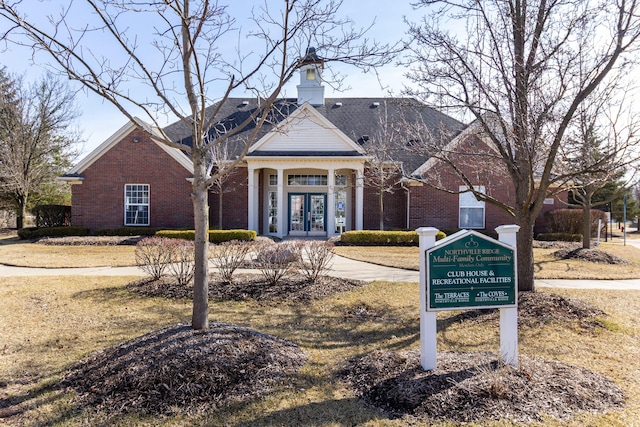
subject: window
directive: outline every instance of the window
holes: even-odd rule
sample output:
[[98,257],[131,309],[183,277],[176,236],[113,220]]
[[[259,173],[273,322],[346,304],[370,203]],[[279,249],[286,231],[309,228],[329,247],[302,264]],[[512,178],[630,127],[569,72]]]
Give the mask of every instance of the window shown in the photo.
[[278,221],[277,214],[278,216],[277,196],[277,192],[268,192],[268,225],[269,233],[277,233],[278,229]]
[[345,187],[347,184],[347,176],[342,174],[337,174],[335,177],[335,185],[341,187]]
[[[469,190],[467,186],[459,186],[459,228],[464,228],[479,229],[484,228],[485,218],[485,202],[477,200],[473,193]],[[474,190],[483,194],[485,194],[485,186],[474,186]]]
[[124,221],[125,225],[140,226],[144,226],[149,225],[149,184],[125,184],[125,217]]
[[335,233],[343,233],[346,229],[346,209],[347,195],[346,191],[335,191]]
[[277,175],[275,174],[270,174],[269,177],[269,185],[272,186],[277,186],[278,184]]
[[316,79],[315,70],[314,68],[308,68],[306,71],[306,80],[314,80]]
[[327,175],[288,175],[287,180],[289,186],[327,186]]

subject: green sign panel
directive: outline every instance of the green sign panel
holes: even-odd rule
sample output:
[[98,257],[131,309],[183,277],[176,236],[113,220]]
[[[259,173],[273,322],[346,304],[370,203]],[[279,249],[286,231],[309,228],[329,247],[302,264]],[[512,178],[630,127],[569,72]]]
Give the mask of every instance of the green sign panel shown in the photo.
[[475,308],[515,307],[517,294],[514,251],[511,247],[496,240],[473,231],[461,231],[441,241],[425,253],[427,270],[426,284],[427,290],[427,311]]

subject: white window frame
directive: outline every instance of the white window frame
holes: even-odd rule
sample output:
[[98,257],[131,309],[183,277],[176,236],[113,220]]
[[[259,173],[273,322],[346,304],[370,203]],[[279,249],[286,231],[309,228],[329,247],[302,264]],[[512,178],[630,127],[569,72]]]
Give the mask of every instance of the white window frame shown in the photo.
[[268,230],[268,234],[277,234],[279,225],[278,222],[278,210],[279,208],[277,204],[277,192],[273,191],[269,191],[267,195],[268,205],[268,213],[267,215],[268,219],[267,224]]
[[[124,185],[124,226],[148,226],[150,223],[150,184],[142,184],[130,183]],[[138,211],[146,209],[146,223],[128,222],[127,214],[130,207],[137,207]],[[142,201],[130,202],[130,191],[136,191],[136,193],[142,190]],[[137,193],[135,198],[141,198]],[[146,194],[146,203],[145,200],[145,192]]]
[[[470,191],[468,186],[459,186],[459,194],[458,227],[462,229],[484,229],[486,221],[486,202],[477,200],[473,192]],[[467,224],[463,224],[463,218],[462,209],[481,209],[482,213],[482,225],[475,224],[471,225]],[[486,190],[484,186],[474,186],[474,191],[484,194]]]
[[269,174],[269,181],[268,185],[271,186],[277,186],[278,184],[278,178],[277,174]]

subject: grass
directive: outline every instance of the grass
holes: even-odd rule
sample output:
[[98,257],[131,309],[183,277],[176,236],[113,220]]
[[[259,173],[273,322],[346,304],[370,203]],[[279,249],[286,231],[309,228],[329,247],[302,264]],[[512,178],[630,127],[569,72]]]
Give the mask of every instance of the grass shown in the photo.
[[[548,249],[534,248],[535,279],[635,279],[640,278],[640,249],[630,245],[624,246],[618,242],[615,243],[601,243],[599,249],[629,261],[627,265],[612,265],[593,263],[577,260],[560,260],[550,256],[556,249]],[[393,267],[419,270],[419,251],[418,247],[338,246],[333,249],[336,254],[349,258]]]
[[23,267],[56,268],[81,267],[126,266],[136,265],[134,253],[136,247],[127,245],[117,246],[85,245],[79,246],[59,246],[30,243],[20,240],[16,237],[0,238],[0,259],[2,264]]
[[[363,404],[335,379],[334,372],[350,358],[375,351],[414,349],[419,347],[418,285],[408,283],[375,282],[357,290],[304,305],[237,302],[214,303],[211,307],[211,321],[231,322],[295,341],[309,353],[309,360],[292,387],[239,407],[221,408],[199,416],[156,417],[145,419],[133,415],[115,419],[104,413],[94,414],[90,408],[74,407],[71,394],[50,388],[68,365],[94,351],[169,324],[188,321],[191,302],[144,298],[130,292],[124,286],[130,278],[72,277],[36,278],[0,278],[0,327],[3,333],[0,343],[0,418],[12,415],[7,421],[16,425],[138,425],[142,426],[223,425],[391,426],[428,425],[415,420],[387,419],[378,411]],[[550,324],[520,329],[520,353],[578,365],[605,375],[614,380],[629,397],[625,409],[606,414],[579,414],[569,421],[546,420],[544,426],[630,426],[640,419],[640,328],[640,291],[563,290],[553,292],[584,300],[610,313],[604,328],[586,330],[577,324]],[[487,350],[497,352],[499,348],[498,326],[488,328],[486,324],[447,322],[457,312],[440,312],[438,316],[438,350],[454,349],[461,351]],[[508,422],[488,422],[480,425],[492,427],[514,425]],[[369,317],[351,316],[355,312],[367,312]],[[449,426],[455,424],[440,422],[432,425]]]

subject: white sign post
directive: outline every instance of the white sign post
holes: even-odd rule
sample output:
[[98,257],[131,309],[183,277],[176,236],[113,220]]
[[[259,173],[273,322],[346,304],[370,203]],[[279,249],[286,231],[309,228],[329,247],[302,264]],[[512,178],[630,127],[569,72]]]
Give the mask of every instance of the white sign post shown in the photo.
[[[500,351],[502,359],[507,364],[518,365],[517,290],[516,235],[520,227],[516,225],[506,225],[495,228],[499,236],[499,243],[474,231],[461,231],[439,242],[439,247],[435,248],[438,229],[431,227],[423,227],[416,230],[419,236],[420,262],[420,336],[421,366],[426,370],[436,369],[437,351],[437,333],[436,310],[482,308],[500,308]],[[462,249],[454,249],[463,244]],[[427,258],[428,254],[433,260]]]

